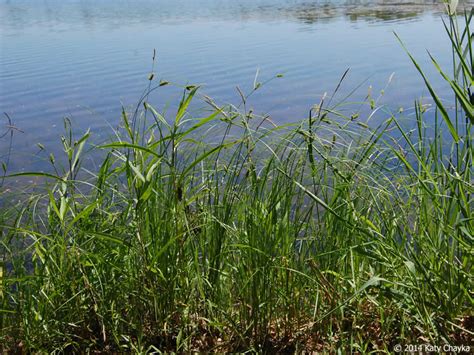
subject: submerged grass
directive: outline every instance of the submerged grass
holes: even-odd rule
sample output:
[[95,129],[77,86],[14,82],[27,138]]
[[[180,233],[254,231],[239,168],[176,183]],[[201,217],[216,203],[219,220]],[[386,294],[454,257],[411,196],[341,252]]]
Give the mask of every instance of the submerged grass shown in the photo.
[[[454,77],[441,72],[456,95],[456,108],[450,111],[424,78],[436,104],[434,134],[427,133],[424,105],[416,104],[416,129],[405,130],[394,115],[377,128],[370,128],[360,113],[344,116],[342,106],[325,97],[302,122],[277,127],[268,117],[258,117],[247,109],[243,93],[241,106],[221,106],[204,97],[211,110],[203,119],[190,117],[189,106],[199,93],[199,87],[186,86],[176,114],[171,121],[148,103],[148,89],[132,116],[123,110],[121,129],[116,131],[116,139],[99,147],[106,155],[96,172],[80,169],[89,132],[76,140],[69,126],[63,139],[66,167],[61,169],[52,157],[55,174],[37,173],[9,174],[13,176],[35,175],[47,180],[42,191],[30,196],[19,205],[1,210],[0,341],[4,351],[128,351],[139,352],[199,350],[284,352],[317,351],[393,351],[394,344],[473,344],[473,213],[472,144],[473,76],[471,14],[467,14],[461,28],[453,15],[446,27],[453,45]],[[368,99],[369,116],[379,109]]]

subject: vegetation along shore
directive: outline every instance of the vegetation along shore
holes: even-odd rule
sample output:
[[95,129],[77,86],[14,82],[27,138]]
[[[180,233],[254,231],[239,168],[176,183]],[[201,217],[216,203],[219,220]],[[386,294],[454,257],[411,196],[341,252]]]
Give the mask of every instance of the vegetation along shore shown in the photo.
[[[173,118],[148,103],[148,94],[171,84],[150,75],[150,85],[133,111],[123,109],[121,125],[113,139],[93,149],[102,153],[96,170],[81,165],[90,148],[89,132],[76,138],[68,122],[63,140],[64,157],[50,157],[52,172],[11,172],[3,164],[0,219],[0,348],[6,352],[161,352],[215,351],[304,352],[428,350],[406,346],[451,346],[459,351],[472,352],[474,344],[473,285],[474,184],[473,179],[474,67],[473,56],[472,9],[456,16],[452,8],[444,19],[448,40],[452,45],[453,68],[440,68],[433,57],[433,63],[452,92],[452,99],[438,97],[423,69],[407,50],[407,61],[411,60],[426,84],[434,107],[415,101],[413,125],[401,124],[400,115],[384,111],[371,96],[359,104],[333,100],[333,94],[324,96],[302,121],[277,126],[268,116],[257,116],[247,105],[248,96],[262,86],[256,79],[252,93],[241,93],[241,105],[221,105],[202,95],[198,86],[186,86]],[[8,192],[10,181],[35,177],[40,183],[33,188],[26,185]],[[189,106],[196,102],[208,106],[207,114],[196,118]],[[386,121],[374,128],[369,119],[376,112],[386,113]]]

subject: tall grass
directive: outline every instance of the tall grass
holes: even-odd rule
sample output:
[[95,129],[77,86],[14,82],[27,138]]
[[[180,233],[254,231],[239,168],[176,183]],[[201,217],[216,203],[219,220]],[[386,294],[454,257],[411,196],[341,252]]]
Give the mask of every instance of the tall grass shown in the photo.
[[[0,266],[0,341],[4,350],[39,351],[130,351],[137,352],[205,350],[210,351],[372,351],[393,351],[394,344],[472,344],[473,330],[472,316],[473,196],[472,168],[473,78],[471,11],[459,25],[453,14],[445,26],[453,45],[454,73],[451,77],[439,68],[456,97],[453,110],[434,91],[419,65],[411,58],[425,80],[436,106],[434,122],[425,121],[425,107],[416,102],[415,130],[405,130],[393,114],[379,127],[369,127],[367,121],[379,109],[369,100],[363,106],[371,112],[366,116],[358,108],[349,116],[344,103],[333,104],[332,98],[323,98],[302,122],[279,126],[247,109],[245,94],[241,106],[220,106],[207,97],[199,97],[199,87],[186,86],[174,117],[167,117],[148,102],[147,90],[133,114],[123,110],[121,128],[116,131],[116,139],[99,147],[105,154],[97,171],[80,169],[90,132],[76,138],[68,124],[63,139],[65,167],[51,159],[56,174],[34,173],[9,174],[16,177],[34,175],[44,179],[44,189],[1,213]],[[204,100],[210,109],[201,118],[191,117],[190,106],[194,100]],[[426,133],[431,122],[435,133]]]

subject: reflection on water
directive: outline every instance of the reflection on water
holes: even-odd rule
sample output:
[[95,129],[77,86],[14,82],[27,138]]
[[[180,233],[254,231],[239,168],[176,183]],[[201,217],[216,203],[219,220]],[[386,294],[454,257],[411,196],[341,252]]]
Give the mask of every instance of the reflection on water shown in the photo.
[[[313,23],[320,20],[328,20],[344,16],[355,22],[360,19],[369,20],[387,21],[411,18],[415,18],[427,11],[443,11],[444,6],[440,0],[335,0],[331,1],[321,0],[312,1],[304,0],[161,0],[154,1],[140,0],[105,0],[101,1],[89,0],[2,0],[0,4],[0,20],[4,23],[1,29],[7,32],[11,29],[25,29],[36,26],[60,27],[65,25],[104,26],[114,28],[135,23],[172,23],[178,21],[197,21],[234,20],[243,21],[252,19],[271,20],[287,19]],[[459,0],[459,9],[473,7],[474,0]]]
[[352,21],[365,20],[388,21],[416,18],[426,11],[442,11],[443,8],[438,1],[434,0],[394,1],[389,0],[371,1],[349,0],[341,4],[329,2],[323,4],[318,2],[312,3],[305,3],[286,10],[289,17],[293,17],[306,23],[313,23],[323,19],[325,20],[344,16],[348,18]]

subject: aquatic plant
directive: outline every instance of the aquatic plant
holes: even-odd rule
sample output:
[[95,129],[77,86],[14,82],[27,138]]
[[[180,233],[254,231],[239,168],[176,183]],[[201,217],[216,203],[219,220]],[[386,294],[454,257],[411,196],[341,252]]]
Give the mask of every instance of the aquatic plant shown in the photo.
[[[454,69],[452,78],[432,60],[455,94],[455,103],[451,109],[436,93],[415,59],[410,56],[426,83],[435,104],[432,135],[424,104],[415,103],[415,130],[405,129],[397,116],[386,112],[388,119],[376,128],[367,120],[381,108],[370,98],[348,115],[346,104],[325,95],[304,121],[278,126],[268,116],[258,116],[245,105],[249,95],[241,94],[241,106],[221,105],[200,94],[198,86],[186,86],[174,117],[167,117],[148,102],[148,93],[171,84],[162,80],[153,86],[155,75],[150,76],[150,86],[133,112],[122,111],[121,128],[116,130],[116,139],[95,148],[105,153],[97,171],[80,168],[91,133],[75,137],[68,121],[63,139],[64,159],[51,158],[54,174],[33,172],[10,174],[6,178],[33,176],[43,179],[43,188],[20,198],[22,203],[2,210],[0,249],[0,341],[4,351],[130,351],[139,352],[204,350],[209,351],[295,351],[310,350],[393,351],[396,344],[471,344],[473,332],[472,313],[473,200],[472,165],[472,83],[473,77],[471,11],[460,26],[453,14],[446,26],[453,49]],[[200,117],[191,116],[193,100],[203,100],[210,108]],[[263,87],[256,78],[253,92]]]

